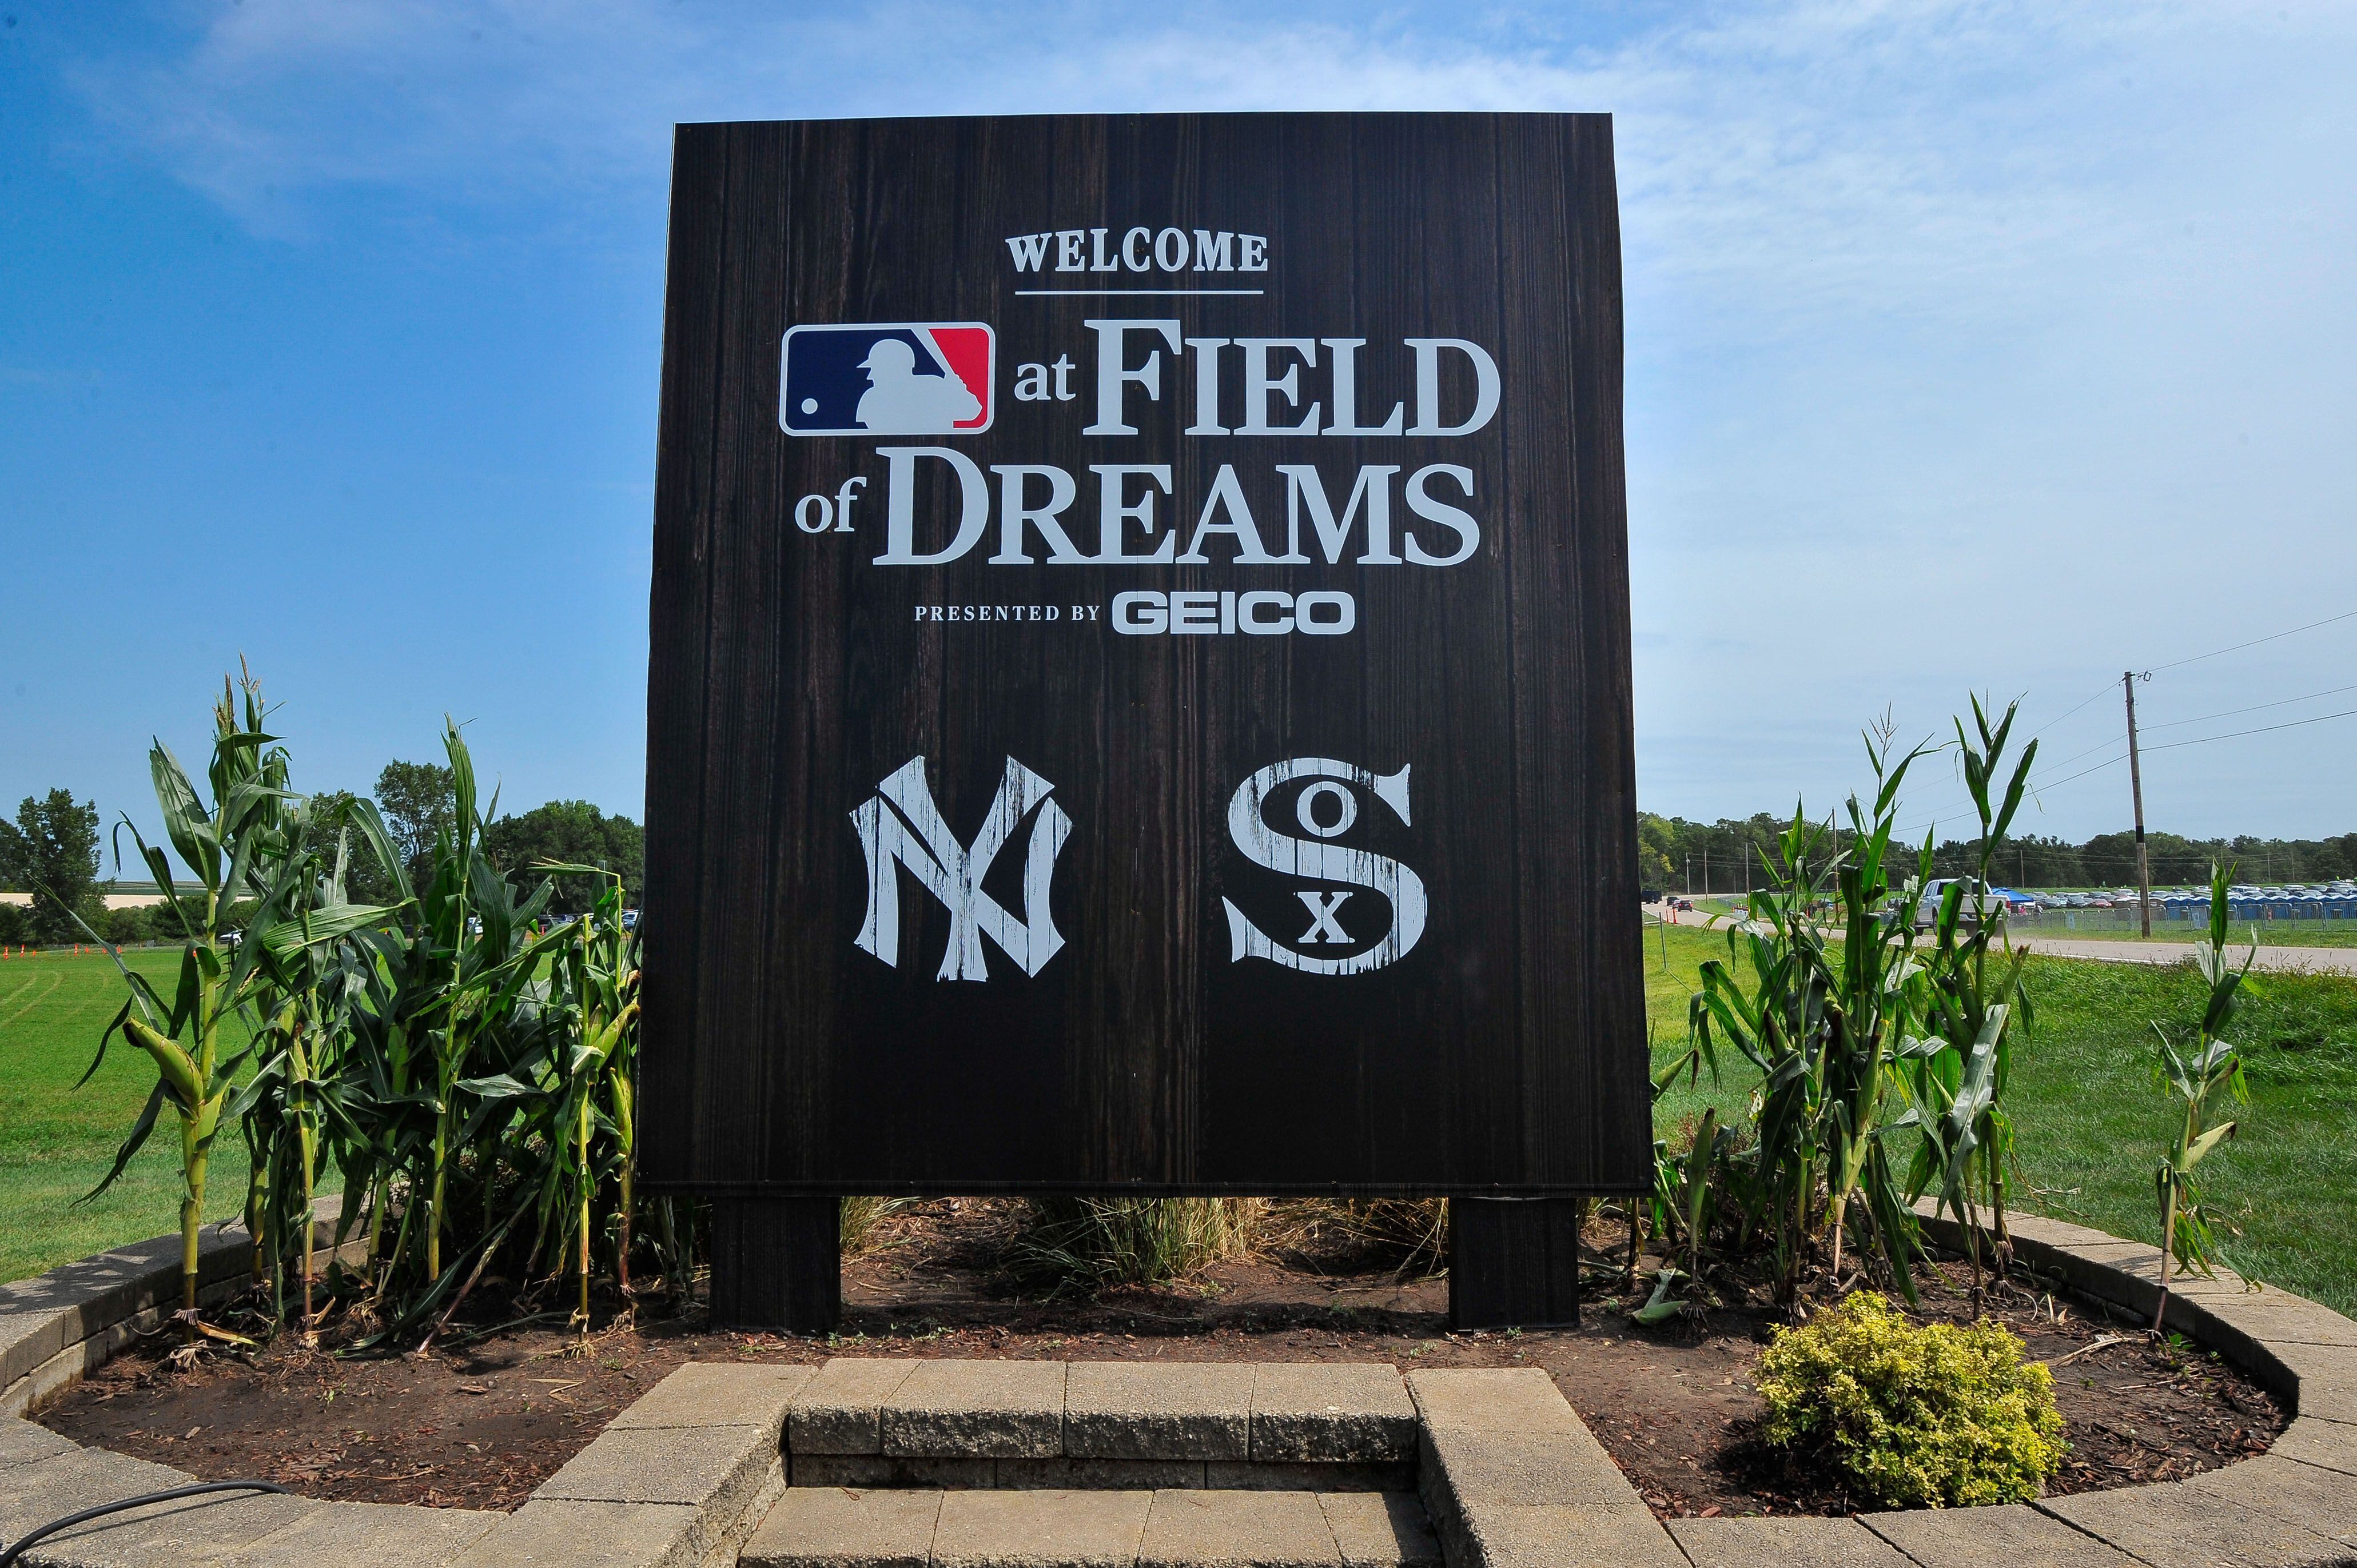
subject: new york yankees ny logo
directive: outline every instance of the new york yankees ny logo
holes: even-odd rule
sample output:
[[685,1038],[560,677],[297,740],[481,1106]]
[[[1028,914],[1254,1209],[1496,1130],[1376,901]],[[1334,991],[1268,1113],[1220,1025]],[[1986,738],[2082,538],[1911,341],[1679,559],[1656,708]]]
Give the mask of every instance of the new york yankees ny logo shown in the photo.
[[[951,913],[952,929],[937,979],[987,980],[983,939],[987,936],[1028,975],[1036,975],[1064,944],[1050,917],[1049,897],[1054,864],[1072,830],[1070,818],[1049,796],[1054,786],[1010,757],[983,826],[970,845],[962,845],[941,814],[925,779],[925,758],[919,755],[880,782],[877,792],[850,813],[865,854],[868,875],[867,910],[855,942],[888,964],[898,968],[899,939],[899,866],[905,866]],[[1022,918],[1019,921],[983,891],[980,885],[1018,826],[1037,808],[1023,860]]]

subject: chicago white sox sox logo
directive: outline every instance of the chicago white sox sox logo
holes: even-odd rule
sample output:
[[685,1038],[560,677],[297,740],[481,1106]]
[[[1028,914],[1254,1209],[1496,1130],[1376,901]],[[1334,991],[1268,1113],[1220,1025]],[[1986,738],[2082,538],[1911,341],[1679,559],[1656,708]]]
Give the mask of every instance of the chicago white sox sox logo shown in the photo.
[[[1411,822],[1408,767],[1380,777],[1364,768],[1328,758],[1299,757],[1256,770],[1232,795],[1228,811],[1229,832],[1239,851],[1257,865],[1308,880],[1351,885],[1338,891],[1297,890],[1312,919],[1298,946],[1336,945],[1351,940],[1335,917],[1355,886],[1384,897],[1392,907],[1393,921],[1382,940],[1361,952],[1333,956],[1299,952],[1275,942],[1252,922],[1233,902],[1222,898],[1232,938],[1232,962],[1256,957],[1311,975],[1351,975],[1384,967],[1415,948],[1428,918],[1426,887],[1415,873],[1394,859],[1331,843],[1357,821],[1359,807],[1349,785],[1366,789],[1406,824]],[[1264,816],[1268,799],[1279,788],[1300,779],[1315,779],[1297,797],[1293,815],[1310,838],[1298,838],[1272,830]],[[1334,801],[1334,821],[1320,822],[1320,801]]]
[[[1064,944],[1052,921],[1049,896],[1055,861],[1072,830],[1070,819],[1049,796],[1054,786],[1010,757],[983,826],[970,846],[961,844],[941,814],[926,782],[923,756],[917,756],[879,783],[878,791],[850,813],[866,860],[869,885],[866,912],[855,943],[891,966],[899,967],[899,920],[898,865],[903,865],[951,912],[952,930],[937,979],[987,980],[982,938],[987,936],[1029,975],[1036,975]],[[1022,886],[1023,918],[1019,922],[981,889],[981,884],[1017,826],[1037,807],[1025,854]]]

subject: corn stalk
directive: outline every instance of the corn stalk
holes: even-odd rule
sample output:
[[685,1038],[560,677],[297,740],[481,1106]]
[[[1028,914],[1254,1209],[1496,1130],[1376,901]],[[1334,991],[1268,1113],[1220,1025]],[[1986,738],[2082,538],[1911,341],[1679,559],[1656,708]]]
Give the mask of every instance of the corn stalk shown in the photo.
[[576,1318],[585,1337],[589,1325],[595,1201],[609,1175],[617,1190],[616,1284],[626,1294],[635,1134],[630,1078],[635,1068],[639,975],[636,939],[623,927],[620,879],[597,868],[542,861],[534,868],[555,875],[597,875],[608,881],[587,912],[559,930],[564,942],[554,967],[549,1006],[557,1020],[553,1066],[557,1103],[554,1125],[570,1157],[546,1164],[543,1201],[543,1230],[560,1203],[567,1212],[578,1292]]
[[[1925,1030],[1900,1048],[1923,1135],[1906,1184],[1910,1200],[1937,1186],[1939,1207],[1953,1214],[1963,1230],[1977,1303],[1985,1267],[2008,1268],[2012,1248],[2006,1222],[2006,1172],[2014,1132],[2006,1107],[2013,1025],[2033,1020],[2022,976],[2028,952],[2013,948],[1990,894],[1989,875],[2025,792],[2038,747],[2034,738],[2025,746],[2000,794],[1994,793],[2018,705],[2010,705],[1994,727],[1978,699],[1974,700],[1975,732],[1955,723],[1960,760],[1980,824],[1975,874],[1949,885],[1932,918],[1933,945],[1926,968],[1931,988]],[[1931,868],[1931,841],[1927,835],[1921,865],[1926,877]]]
[[[84,1083],[97,1071],[115,1034],[145,1054],[156,1069],[157,1083],[93,1197],[118,1179],[168,1104],[178,1125],[181,1171],[182,1307],[193,1327],[199,1273],[199,1244],[210,1154],[239,1069],[251,1055],[251,1045],[229,1048],[237,1019],[274,997],[273,968],[288,959],[385,918],[392,911],[371,905],[316,908],[302,799],[287,788],[287,755],[265,731],[259,685],[249,675],[238,688],[226,680],[214,711],[214,741],[207,776],[213,800],[208,808],[170,751],[159,739],[150,746],[151,777],[168,840],[201,890],[200,897],[169,902],[183,928],[183,953],[177,988],[169,1004],[109,947],[130,993],[102,1036]],[[139,855],[161,887],[178,885],[169,856],[145,841],[126,816],[117,832],[129,832]],[[251,899],[242,925],[232,925],[232,910]]]
[[2193,1047],[2181,1055],[2158,1021],[2153,1025],[2160,1044],[2156,1075],[2184,1108],[2177,1141],[2157,1167],[2155,1180],[2162,1229],[2159,1294],[2152,1327],[2158,1332],[2167,1308],[2171,1261],[2207,1275],[2212,1274],[2217,1245],[2215,1232],[2192,1178],[2195,1167],[2216,1145],[2236,1134],[2236,1120],[2208,1124],[2208,1103],[2212,1091],[2225,1086],[2237,1102],[2248,1100],[2242,1063],[2236,1047],[2221,1037],[2238,1008],[2256,951],[2256,935],[2240,968],[2230,965],[2226,951],[2232,867],[2212,863],[2209,940],[2193,960],[2209,988]]
[[1901,1292],[1910,1296],[1914,1230],[1886,1149],[1886,1134],[1912,1117],[1892,1071],[1899,1045],[1922,1005],[1923,984],[1914,950],[1918,893],[1893,886],[1889,869],[1899,798],[1907,773],[1923,746],[1895,759],[1886,726],[1865,737],[1877,785],[1871,806],[1849,800],[1846,834],[1796,811],[1772,857],[1761,856],[1764,886],[1750,897],[1750,918],[1728,931],[1728,958],[1706,961],[1689,1012],[1689,1051],[1655,1083],[1657,1095],[1681,1073],[1720,1075],[1720,1047],[1732,1047],[1760,1076],[1755,1096],[1756,1146],[1724,1166],[1741,1192],[1741,1245],[1764,1233],[1775,1251],[1775,1295],[1788,1305],[1795,1300],[1803,1264],[1823,1236],[1837,1276],[1853,1205],[1864,1196],[1880,1252]]

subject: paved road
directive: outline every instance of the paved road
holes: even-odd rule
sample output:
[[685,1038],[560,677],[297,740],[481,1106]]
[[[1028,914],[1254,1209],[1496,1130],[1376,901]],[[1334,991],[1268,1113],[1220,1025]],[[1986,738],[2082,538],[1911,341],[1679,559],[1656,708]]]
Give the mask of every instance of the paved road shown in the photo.
[[[2199,949],[2192,943],[2158,942],[2056,938],[2016,929],[2015,941],[2044,955],[2118,962],[2170,963],[2192,957]],[[2268,947],[2261,945],[2254,966],[2260,970],[2329,972],[2357,974],[2357,948]],[[2247,947],[2242,942],[2231,949],[2237,962]]]
[[[2050,936],[2031,927],[2017,926],[2012,932],[2015,943],[2049,956],[2104,961],[2168,964],[2192,957],[2199,949],[2193,942],[2154,942]],[[2322,972],[2357,975],[2357,948],[2271,947],[2261,945],[2254,967],[2263,971]],[[1708,923],[1699,912],[1670,917],[1673,923],[1696,928]],[[2243,937],[2232,950],[2238,962],[2248,940]],[[1647,906],[1648,917],[1662,918],[1661,906]]]

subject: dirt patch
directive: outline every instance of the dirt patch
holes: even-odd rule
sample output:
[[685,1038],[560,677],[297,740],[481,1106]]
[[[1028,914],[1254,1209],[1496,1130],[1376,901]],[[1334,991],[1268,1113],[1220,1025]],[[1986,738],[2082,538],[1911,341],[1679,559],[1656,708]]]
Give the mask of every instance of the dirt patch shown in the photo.
[[[1853,1501],[1757,1443],[1752,1371],[1777,1316],[1761,1305],[1714,1311],[1703,1325],[1640,1329],[1601,1295],[1578,1330],[1449,1335],[1446,1280],[1401,1278],[1377,1267],[1346,1238],[1310,1225],[1267,1258],[1219,1266],[1189,1286],[1054,1299],[1019,1293],[996,1264],[1009,1222],[1006,1204],[966,1199],[920,1204],[886,1219],[872,1251],[846,1264],[845,1328],[823,1340],[712,1331],[698,1314],[603,1325],[586,1349],[550,1326],[506,1329],[463,1347],[393,1359],[343,1360],[283,1337],[251,1360],[211,1358],[185,1369],[164,1359],[168,1341],[124,1353],[39,1416],[67,1436],[214,1477],[269,1478],[316,1498],[511,1509],[639,1396],[683,1361],[813,1362],[833,1355],[1197,1360],[1378,1360],[1409,1368],[1535,1366],[1547,1371],[1660,1516],[1849,1512]],[[2158,1341],[2026,1279],[1998,1292],[1988,1309],[2051,1364],[2072,1451],[2052,1490],[2066,1493],[2186,1477],[2264,1450],[2285,1419],[2265,1391],[2205,1352]],[[1970,1307],[1960,1266],[1926,1283],[1925,1316],[1963,1321]],[[1619,1251],[1613,1225],[1600,1222],[1589,1234],[1601,1259]]]

